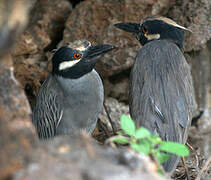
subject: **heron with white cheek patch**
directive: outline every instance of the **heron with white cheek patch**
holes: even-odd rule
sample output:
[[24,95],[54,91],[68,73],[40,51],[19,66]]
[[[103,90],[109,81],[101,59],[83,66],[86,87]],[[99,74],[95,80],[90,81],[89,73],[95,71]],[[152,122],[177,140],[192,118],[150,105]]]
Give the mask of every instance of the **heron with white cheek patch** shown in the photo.
[[99,59],[99,56],[115,48],[113,45],[106,45],[92,46],[90,42],[85,40],[86,41],[76,41],[60,48],[53,54],[52,60],[53,68],[51,73],[42,85],[36,99],[36,104],[33,110],[33,114],[32,121],[36,128],[37,133],[40,139],[47,139],[59,134],[74,135],[83,130],[91,134],[96,125],[99,113],[101,112],[103,106],[104,92],[102,81],[98,73],[93,69]]

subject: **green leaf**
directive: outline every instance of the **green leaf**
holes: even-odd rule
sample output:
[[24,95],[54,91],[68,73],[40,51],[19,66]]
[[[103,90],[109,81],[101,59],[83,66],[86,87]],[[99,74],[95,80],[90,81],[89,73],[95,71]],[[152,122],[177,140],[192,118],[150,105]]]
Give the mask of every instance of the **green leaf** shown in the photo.
[[152,143],[157,144],[158,144],[162,143],[162,139],[159,137],[152,137],[151,139]]
[[113,137],[112,141],[117,143],[120,144],[128,144],[129,143],[129,139],[127,137],[121,136],[116,136],[118,137]]
[[123,130],[120,130],[116,132],[118,135],[123,135]]
[[157,172],[160,176],[164,176],[164,175],[163,171],[159,168],[158,167]]
[[148,141],[143,141],[145,140],[142,141],[138,144],[133,144],[129,145],[131,146],[131,148],[140,153],[147,154],[151,153],[150,152],[150,145]]
[[189,154],[189,150],[186,145],[175,142],[165,141],[163,141],[160,146],[160,148],[159,146],[160,150],[174,154],[176,154],[178,156],[188,156]]
[[151,136],[151,134],[149,130],[143,127],[142,127],[138,129],[137,129],[135,133],[135,137],[138,139],[146,138]]
[[152,138],[161,138],[158,136],[160,135],[156,133],[152,135]]
[[170,155],[168,154],[160,153],[162,152],[158,152],[155,154],[159,163],[161,164],[167,161],[170,157]]
[[129,135],[134,135],[135,133],[135,125],[132,119],[125,115],[122,115],[120,119],[121,127],[124,132]]

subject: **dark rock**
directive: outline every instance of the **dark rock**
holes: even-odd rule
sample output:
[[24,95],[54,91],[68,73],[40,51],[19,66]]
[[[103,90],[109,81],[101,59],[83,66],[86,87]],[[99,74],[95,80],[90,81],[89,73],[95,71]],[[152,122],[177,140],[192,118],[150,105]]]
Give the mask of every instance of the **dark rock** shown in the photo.
[[114,52],[106,54],[98,64],[97,62],[96,68],[101,75],[101,76],[106,77],[113,75],[131,67],[137,51],[139,48],[138,42],[134,40],[134,37],[128,33],[125,33],[116,29],[113,25],[118,22],[127,21],[138,21],[147,16],[152,15],[152,11],[160,14],[162,10],[168,8],[167,0],[156,1],[152,0],[148,1],[135,0],[127,1],[100,0],[99,1],[91,0],[89,1],[84,1],[77,5],[70,15],[67,21],[63,39],[62,44],[78,39],[86,39],[92,42],[97,44],[108,43],[115,44],[119,49]]
[[0,37],[1,41],[0,44],[0,155],[0,179],[9,179],[13,173],[27,165],[29,159],[36,143],[35,132],[31,122],[31,110],[23,90],[21,89],[19,84],[15,78],[13,73],[13,69],[12,59],[10,55],[8,55],[12,48],[16,39],[20,34],[24,28],[27,22],[28,18],[28,12],[30,8],[34,2],[33,0],[28,1],[10,0],[5,0],[0,2]]
[[27,59],[28,61],[28,63],[24,61],[27,60],[23,57],[17,57],[19,58],[13,57],[13,61],[15,62],[20,61],[17,63],[15,63],[15,77],[17,77],[19,82],[20,82],[23,89],[25,89],[25,91],[28,97],[28,99],[32,108],[34,107],[35,101],[35,97],[37,94],[41,85],[46,77],[48,76],[48,72],[38,66],[39,65],[34,64],[30,64],[29,61],[31,59]]
[[110,90],[109,96],[111,97],[115,97],[113,98],[117,99],[122,102],[127,102],[128,104],[128,100],[129,84],[129,79],[127,78],[123,78],[125,79],[122,79],[114,84],[113,85],[111,89]]
[[[211,120],[210,122],[211,116],[211,68],[210,70],[211,64],[211,41],[209,41],[206,48],[199,52],[192,52],[191,54],[193,58],[193,68],[195,72],[198,72],[194,77],[196,84],[195,84],[197,95],[198,95],[199,109],[201,111],[201,115],[197,120],[195,126],[195,131],[191,131],[190,134],[190,139],[192,140],[192,144],[194,144],[199,152],[198,154],[203,155],[204,159],[208,159],[211,155],[211,138],[210,140],[211,132]],[[211,171],[208,170],[207,172],[211,172]]]
[[129,86],[129,80],[130,70],[126,70],[128,71],[123,71],[120,73],[110,77],[104,80],[104,83],[105,95],[109,97],[113,97],[119,101],[128,104]]
[[194,83],[196,98],[198,105],[198,107],[199,111],[203,111],[207,106],[208,102],[211,101],[211,100],[208,95],[209,95],[209,91],[211,87],[211,80],[210,82],[211,77],[210,73],[211,61],[210,50],[208,46],[206,44],[204,48],[199,51],[192,51],[185,54],[186,56],[186,58],[191,67],[192,74]]
[[67,137],[58,137],[47,143],[44,142],[44,145],[33,153],[33,162],[30,163],[26,169],[20,171],[14,176],[14,180],[28,180],[26,179],[35,180],[44,180],[48,179],[55,180],[65,180],[69,179],[80,180],[104,180],[113,179],[111,180],[120,179],[132,179],[136,180],[141,179],[151,179],[158,180],[163,179],[157,174],[156,170],[156,166],[150,161],[148,157],[137,155],[133,151],[113,149],[111,148],[98,146],[94,141],[87,137],[77,137],[73,138],[65,136]]
[[21,38],[18,41],[17,46],[14,52],[13,53],[14,56],[29,55],[39,54],[43,54],[45,49],[53,43],[57,43],[55,41],[59,38],[61,38],[63,32],[64,26],[64,24],[72,8],[70,3],[66,0],[53,0],[55,1],[47,0],[37,0],[37,1],[32,11],[31,11],[29,23]]
[[147,1],[136,0],[126,1],[98,0],[100,1],[91,0],[89,1],[85,1],[76,6],[76,7],[72,12],[69,17],[66,24],[66,28],[64,32],[64,38],[62,44],[78,39],[87,39],[92,42],[97,44],[106,43],[116,44],[115,45],[120,48],[114,52],[105,55],[102,59],[102,61],[97,64],[96,69],[100,72],[101,76],[106,77],[113,75],[131,67],[137,52],[139,48],[139,44],[131,34],[118,30],[113,25],[114,23],[127,21],[138,22],[145,17],[148,16],[157,14],[171,17],[180,24],[186,26],[194,31],[194,33],[189,33],[186,38],[187,46],[186,51],[201,49],[211,37],[211,23],[209,11],[210,7],[210,0],[201,0],[199,1],[195,0],[190,2],[183,1],[179,2],[175,1],[162,0],[154,1],[155,0]]
[[[211,28],[210,9],[211,3],[209,0],[177,1],[160,0],[156,1],[140,1],[142,0],[124,1],[101,0],[97,1],[91,0],[89,1],[84,1],[77,5],[70,15],[67,21],[63,40],[60,45],[76,39],[87,39],[95,44],[110,43],[116,45],[118,49],[107,54],[96,65],[96,69],[104,79],[105,85],[105,91],[106,95],[111,96],[125,102],[128,96],[128,77],[112,83],[109,79],[106,78],[120,74],[125,70],[130,69],[133,64],[137,52],[140,48],[140,45],[133,35],[116,29],[113,25],[118,22],[138,22],[145,17],[148,16],[157,14],[170,17],[178,23],[192,30],[194,33],[186,32],[186,40],[185,38],[186,46],[185,51],[189,53],[190,58],[189,63],[192,67],[192,71],[196,92],[197,100],[200,108],[205,106],[205,101],[206,97],[204,94],[207,88],[205,84],[210,65],[207,60],[208,56],[206,51],[206,44],[211,36]],[[205,60],[198,61],[198,57]]]
[[209,0],[194,0],[190,1],[175,1],[173,2],[169,11],[166,16],[168,16],[175,20],[178,24],[182,25],[193,31],[193,33],[186,32],[186,38],[185,43],[186,41],[185,51],[194,51],[202,49],[206,44],[209,39],[211,38],[211,12],[210,14],[211,8],[211,1]]
[[33,5],[35,1],[36,0],[21,0],[23,1],[15,0],[2,0],[0,3],[0,40],[1,38],[0,45],[0,56],[2,56],[9,53],[14,44],[14,43],[16,39],[22,32],[23,31],[28,20],[28,14],[30,9]]
[[49,62],[47,61],[49,53],[48,52],[56,47],[57,43],[61,40],[64,28],[64,24],[69,14],[72,9],[72,7],[68,0],[53,0],[55,1],[47,0],[37,0],[36,4],[31,12],[29,23],[21,38],[17,42],[16,48],[13,52],[13,58],[15,69],[15,76],[26,90],[28,96],[30,100],[30,104],[33,106],[35,94],[37,94],[37,91],[46,77],[48,73],[47,72]]
[[[130,115],[129,114],[129,109],[128,105],[125,104],[117,101],[116,99],[112,98],[106,98],[105,100],[105,104],[107,108],[109,114],[111,118],[111,120],[116,131],[121,129],[120,124],[120,118],[122,114]],[[99,116],[99,119],[103,122],[109,131],[112,131],[112,127],[108,119],[107,115],[105,111],[105,109],[104,108],[102,112]]]
[[20,87],[13,74],[13,69],[11,61],[12,61],[10,56],[5,57],[0,60],[1,61],[0,66],[0,119],[0,155],[1,153],[0,160],[0,179],[6,178],[12,174],[19,169],[23,168],[27,164],[30,157],[36,141],[34,128],[31,122],[30,114],[31,116],[31,110],[23,90]]

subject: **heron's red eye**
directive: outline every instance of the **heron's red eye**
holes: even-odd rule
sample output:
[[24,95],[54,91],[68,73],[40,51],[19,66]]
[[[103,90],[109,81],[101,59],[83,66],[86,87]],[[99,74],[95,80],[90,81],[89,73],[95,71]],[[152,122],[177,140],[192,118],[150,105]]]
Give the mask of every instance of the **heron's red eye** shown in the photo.
[[80,53],[76,53],[74,54],[73,55],[74,59],[79,60],[82,56],[82,54]]
[[145,35],[146,33],[147,35],[148,31],[143,25],[142,27],[142,31]]

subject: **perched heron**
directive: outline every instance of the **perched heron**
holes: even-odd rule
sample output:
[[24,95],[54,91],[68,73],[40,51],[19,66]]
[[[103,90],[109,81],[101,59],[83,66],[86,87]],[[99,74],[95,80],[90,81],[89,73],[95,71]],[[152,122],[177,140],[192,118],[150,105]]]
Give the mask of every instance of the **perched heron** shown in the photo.
[[[196,110],[195,98],[193,85],[190,68],[183,55],[184,39],[184,34],[183,30],[189,30],[179,25],[169,18],[157,16],[146,17],[141,23],[121,23],[115,24],[116,27],[125,31],[135,34],[142,47],[136,57],[134,65],[131,72],[130,81],[129,102],[130,114],[137,126],[144,126],[154,133],[158,133],[163,140],[184,143],[186,143],[189,130],[194,111]],[[176,167],[179,161],[179,157],[173,156],[162,165],[166,171],[171,173]]]
[[54,136],[60,134],[74,135],[83,130],[89,133],[93,131],[96,125],[99,113],[102,110],[104,97],[104,90],[101,78],[95,70],[93,69],[99,57],[98,56],[113,49],[114,45],[107,45],[91,46],[90,41],[76,41],[60,48],[54,53],[52,59],[53,69],[51,73],[42,85],[37,96],[35,108],[34,107],[32,121],[35,126],[40,139],[46,139]]

